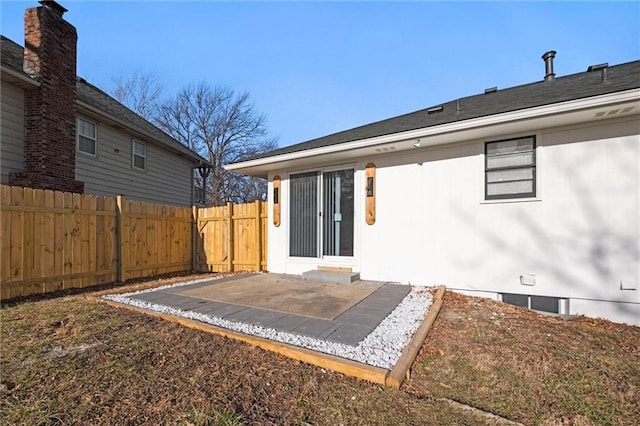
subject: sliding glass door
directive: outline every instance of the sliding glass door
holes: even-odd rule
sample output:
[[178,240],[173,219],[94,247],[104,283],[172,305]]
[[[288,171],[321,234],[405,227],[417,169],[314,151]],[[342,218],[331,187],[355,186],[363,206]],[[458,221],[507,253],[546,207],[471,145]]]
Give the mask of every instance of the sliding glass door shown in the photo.
[[290,256],[307,257],[317,257],[319,252],[318,249],[318,189],[318,172],[311,172],[291,175],[289,180],[290,194]]
[[354,169],[318,171],[290,175],[289,179],[290,191],[290,256],[301,257],[340,256],[346,257],[353,256],[354,238]]
[[323,249],[323,256],[353,256],[354,214],[354,169],[327,172],[323,174]]

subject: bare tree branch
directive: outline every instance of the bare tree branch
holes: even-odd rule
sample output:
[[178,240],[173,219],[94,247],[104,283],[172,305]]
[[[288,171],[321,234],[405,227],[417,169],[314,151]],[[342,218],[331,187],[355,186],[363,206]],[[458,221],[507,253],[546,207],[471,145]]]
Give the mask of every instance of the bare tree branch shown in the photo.
[[239,161],[277,148],[277,139],[268,135],[265,115],[257,113],[247,92],[236,94],[231,88],[201,83],[187,86],[158,107],[154,121],[156,125],[186,146],[207,158],[213,165],[210,182],[208,183],[209,203],[213,205],[222,205],[228,202],[247,202],[265,198],[266,182],[224,170],[223,165]]
[[122,76],[113,78],[114,88],[111,92],[114,98],[126,106],[151,122],[156,112],[160,98],[164,89],[155,75],[136,71],[132,76],[126,79]]

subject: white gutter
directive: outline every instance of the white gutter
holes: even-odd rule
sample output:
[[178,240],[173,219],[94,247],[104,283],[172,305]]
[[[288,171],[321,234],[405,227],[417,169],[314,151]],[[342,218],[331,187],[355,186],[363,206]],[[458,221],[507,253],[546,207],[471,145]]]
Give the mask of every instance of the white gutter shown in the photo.
[[570,112],[608,105],[636,100],[640,100],[640,89],[632,89],[627,91],[619,92],[542,106],[450,123],[398,133],[316,148],[289,153],[231,164],[224,166],[225,170],[236,170],[311,157],[369,147],[415,138],[420,138],[467,130],[499,124],[536,118],[561,113]]
[[5,73],[15,79],[21,82],[26,83],[35,87],[40,87],[41,83],[27,76],[20,72],[14,70],[3,65],[0,68],[2,73]]

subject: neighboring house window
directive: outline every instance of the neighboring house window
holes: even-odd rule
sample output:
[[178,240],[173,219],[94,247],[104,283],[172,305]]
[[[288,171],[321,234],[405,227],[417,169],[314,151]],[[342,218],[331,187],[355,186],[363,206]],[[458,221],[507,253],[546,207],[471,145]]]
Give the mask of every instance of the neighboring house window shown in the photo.
[[97,151],[97,127],[96,123],[81,118],[77,118],[77,147],[78,151],[95,156]]
[[138,169],[145,170],[146,168],[146,144],[135,140],[133,142],[133,157],[132,161],[133,167]]
[[536,197],[536,181],[535,136],[486,143],[485,160],[485,196],[486,200],[497,199]]

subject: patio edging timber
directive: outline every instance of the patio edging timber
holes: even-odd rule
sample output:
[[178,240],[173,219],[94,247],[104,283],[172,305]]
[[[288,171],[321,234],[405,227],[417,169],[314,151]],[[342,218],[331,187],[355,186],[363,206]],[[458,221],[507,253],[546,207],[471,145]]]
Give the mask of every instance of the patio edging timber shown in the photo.
[[443,301],[444,294],[447,288],[443,285],[438,286],[431,305],[424,320],[407,345],[396,363],[387,376],[384,385],[398,389],[402,384],[405,378],[409,380],[410,372],[410,368],[414,361],[422,346],[440,311]]
[[86,296],[89,300],[105,303],[112,307],[123,308],[150,315],[191,328],[250,344],[299,361],[378,384],[398,389],[409,374],[409,369],[440,311],[445,290],[445,286],[441,285],[437,289],[433,302],[418,329],[403,351],[400,358],[392,369],[388,369],[369,365],[356,361],[292,345],[234,331],[195,320],[146,309],[93,296]]
[[379,384],[384,385],[389,370],[335,356],[288,344],[274,341],[233,331],[194,320],[162,313],[95,297],[87,296],[97,302],[102,302],[114,307],[127,309],[153,316],[191,328],[240,341],[313,365]]

